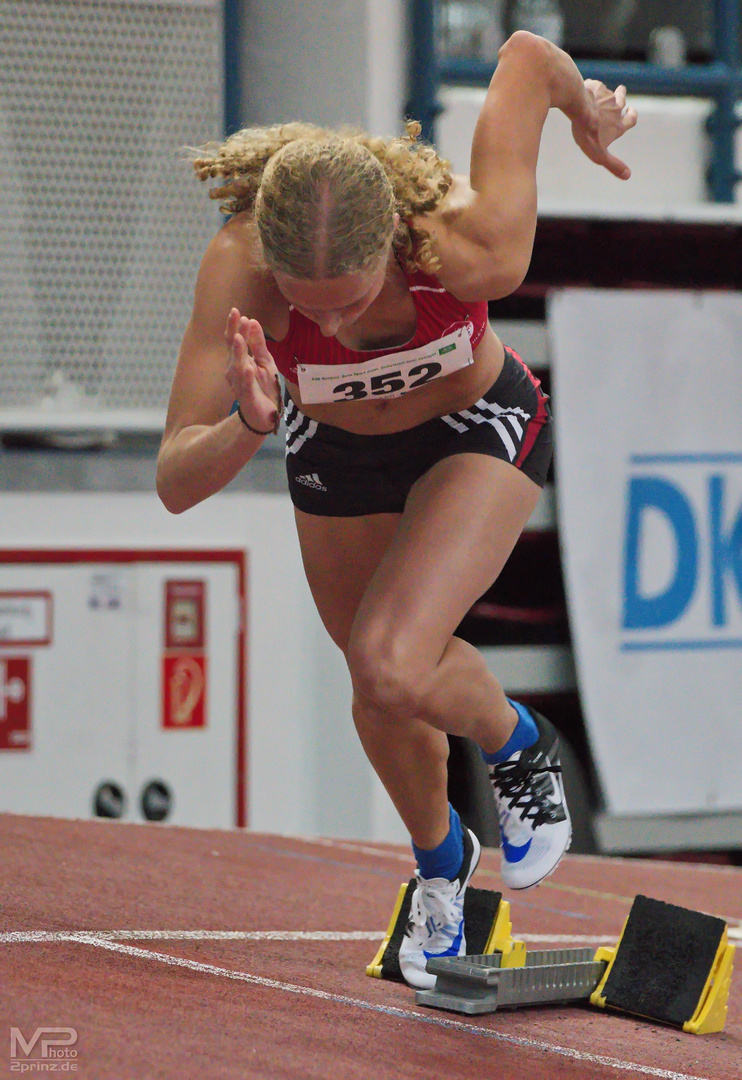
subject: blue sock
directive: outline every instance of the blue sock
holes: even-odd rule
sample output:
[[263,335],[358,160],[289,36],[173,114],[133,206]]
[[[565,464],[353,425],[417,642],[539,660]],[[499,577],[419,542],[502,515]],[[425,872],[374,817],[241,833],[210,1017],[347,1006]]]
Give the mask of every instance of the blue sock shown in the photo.
[[412,847],[421,876],[426,879],[437,878],[446,878],[452,881],[457,877],[462,866],[464,854],[462,827],[458,814],[449,803],[449,831],[443,842],[433,849],[419,849],[413,842]]
[[487,764],[498,764],[503,762],[517,751],[525,749],[531,746],[538,740],[539,734],[537,726],[527,709],[521,704],[508,698],[509,703],[513,706],[518,715],[518,722],[513,732],[506,743],[499,751],[489,754],[482,750],[482,756]]

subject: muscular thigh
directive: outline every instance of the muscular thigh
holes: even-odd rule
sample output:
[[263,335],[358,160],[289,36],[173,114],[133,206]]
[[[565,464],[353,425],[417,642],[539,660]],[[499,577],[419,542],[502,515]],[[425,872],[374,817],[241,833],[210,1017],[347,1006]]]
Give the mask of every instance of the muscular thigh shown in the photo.
[[463,616],[499,574],[535,506],[540,488],[520,471],[497,459],[482,454],[460,454],[437,463],[412,489],[403,514],[376,514],[354,517],[327,517],[295,511],[299,538],[308,582],[323,623],[336,644],[346,653],[350,637],[364,638],[371,648],[404,654],[424,667],[436,663]]
[[541,489],[518,469],[498,459],[481,454],[464,453],[439,461],[413,487],[400,522],[362,596],[353,628],[353,642],[378,653],[392,655],[423,670],[437,663],[463,616],[500,573],[537,502]]
[[298,534],[307,579],[320,616],[333,641],[345,652],[358,607],[398,526],[400,515],[388,513],[349,517],[328,517],[311,514],[295,509]]

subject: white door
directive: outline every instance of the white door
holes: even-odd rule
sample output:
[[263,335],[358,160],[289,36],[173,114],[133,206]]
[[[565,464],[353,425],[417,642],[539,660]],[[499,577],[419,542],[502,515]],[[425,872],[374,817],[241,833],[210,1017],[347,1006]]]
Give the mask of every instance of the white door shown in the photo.
[[[156,820],[198,826],[225,827],[243,823],[244,807],[244,700],[241,573],[239,560],[223,558],[191,560],[140,553],[82,560],[73,551],[55,554],[51,562],[0,562],[0,811],[68,817],[111,816],[131,821]],[[198,639],[188,621],[188,583],[195,583],[199,614]],[[168,596],[171,614],[181,617],[181,631],[167,637]]]

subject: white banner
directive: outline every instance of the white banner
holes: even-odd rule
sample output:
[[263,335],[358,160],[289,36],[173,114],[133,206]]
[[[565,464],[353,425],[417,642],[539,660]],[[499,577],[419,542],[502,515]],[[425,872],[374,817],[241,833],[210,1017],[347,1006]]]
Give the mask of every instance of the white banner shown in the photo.
[[559,521],[578,676],[588,734],[609,812],[617,814],[687,813],[742,809],[742,296],[731,293],[584,290],[559,291],[550,298],[548,314],[555,402]]

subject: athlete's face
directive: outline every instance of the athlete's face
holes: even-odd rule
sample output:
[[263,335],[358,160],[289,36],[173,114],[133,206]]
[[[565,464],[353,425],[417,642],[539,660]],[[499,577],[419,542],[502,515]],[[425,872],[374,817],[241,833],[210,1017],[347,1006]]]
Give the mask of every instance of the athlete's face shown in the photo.
[[383,286],[386,274],[387,260],[385,256],[370,269],[346,274],[340,277],[310,281],[293,278],[283,273],[275,272],[274,276],[281,293],[300,313],[317,324],[323,336],[332,337],[343,327],[352,324],[362,315],[378,296]]

